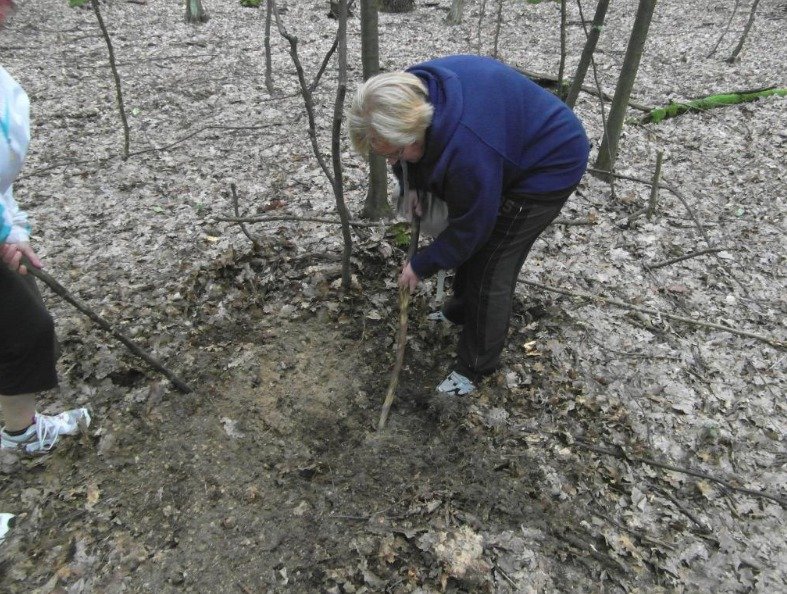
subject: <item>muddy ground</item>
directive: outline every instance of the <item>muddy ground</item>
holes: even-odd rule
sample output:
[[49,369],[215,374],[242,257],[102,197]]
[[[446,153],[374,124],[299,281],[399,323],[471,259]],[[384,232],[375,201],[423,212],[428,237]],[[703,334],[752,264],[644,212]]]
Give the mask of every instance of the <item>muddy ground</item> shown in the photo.
[[[331,188],[311,152],[306,118],[285,42],[273,34],[274,95],[264,85],[264,11],[205,0],[211,19],[202,26],[184,24],[179,2],[101,3],[114,46],[130,125],[131,157],[126,160],[105,44],[92,11],[49,0],[24,3],[0,38],[0,61],[31,94],[34,139],[16,196],[33,218],[35,245],[53,277],[187,381],[194,391],[183,394],[68,304],[44,289],[62,346],[60,390],[42,397],[42,411],[88,405],[95,418],[88,435],[65,441],[47,458],[0,457],[0,511],[16,514],[16,523],[0,550],[2,592],[775,592],[787,590],[785,350],[785,99],[773,98],[624,130],[614,187],[588,175],[558,224],[544,234],[524,269],[503,369],[469,398],[439,398],[433,390],[450,366],[456,331],[424,319],[436,304],[435,280],[426,281],[413,301],[406,363],[387,430],[375,431],[393,360],[397,311],[395,278],[404,250],[396,227],[354,227],[353,287],[340,288],[341,235],[335,225],[282,220],[246,228],[219,220],[234,214],[231,183],[237,186],[239,212],[250,216],[336,217]],[[763,0],[738,62],[726,63],[747,21],[749,6],[706,0],[689,4],[668,0],[658,3],[632,100],[653,106],[715,92],[785,85],[787,71],[781,42],[787,11],[784,1]],[[380,16],[382,66],[393,70],[436,55],[495,50],[495,3],[467,2],[463,25],[444,24],[450,1],[417,2],[414,13]],[[559,4],[504,1],[498,57],[530,71],[557,73]],[[299,39],[300,57],[311,80],[330,46],[336,26],[322,1],[287,1],[284,23]],[[613,92],[637,3],[629,0],[613,5],[599,44],[596,75],[603,90]],[[366,165],[345,146],[343,157],[349,211],[358,218],[366,188]],[[319,141],[326,152],[336,83],[332,61],[315,94]],[[674,191],[661,190],[654,217],[629,219],[649,198],[656,152],[664,151],[664,176]],[[598,100],[586,92],[576,107],[597,149],[603,133]],[[568,72],[572,72],[584,42],[577,7],[568,3]],[[360,79],[357,13],[349,23],[350,88]],[[657,264],[709,248],[715,251],[663,266]]]

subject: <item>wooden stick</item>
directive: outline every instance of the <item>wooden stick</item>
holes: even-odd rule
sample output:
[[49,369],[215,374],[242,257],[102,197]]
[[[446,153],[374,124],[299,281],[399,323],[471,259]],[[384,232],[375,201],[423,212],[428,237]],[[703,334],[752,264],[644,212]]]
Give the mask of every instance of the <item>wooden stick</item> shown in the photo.
[[658,197],[659,183],[661,174],[663,155],[663,151],[659,150],[657,154],[655,170],[652,183],[646,215],[648,220],[651,219],[655,211]]
[[717,483],[727,489],[741,493],[770,500],[787,509],[787,498],[769,493],[764,491],[759,491],[734,485],[728,481],[705,473],[693,470],[688,468],[680,467],[650,459],[637,456],[630,456],[621,448],[614,450],[593,445],[582,440],[577,439],[572,445],[595,453],[607,455],[621,459],[647,465],[669,471],[676,472],[683,474]]
[[[399,287],[399,299],[400,311],[398,337],[396,357],[394,366],[378,424],[378,431],[382,431],[386,424],[388,415],[395,396],[395,392],[404,359],[407,338],[408,316],[408,309],[410,301],[410,287]],[[416,253],[420,235],[420,217],[416,212],[416,205],[412,206],[412,216],[411,235],[407,258],[408,263]],[[406,162],[402,160],[404,196],[407,200],[409,196],[409,187],[408,170]]]
[[27,268],[28,272],[46,284],[50,289],[90,318],[100,327],[114,336],[121,342],[135,355],[160,372],[171,381],[176,388],[182,392],[187,393],[192,392],[192,388],[160,362],[137,345],[123,333],[113,327],[99,315],[72,295],[58,282],[52,276],[40,269],[35,267],[23,257],[23,263]]
[[520,278],[518,282],[545,290],[569,296],[576,297],[599,303],[606,304],[650,315],[669,319],[696,326],[723,331],[765,342],[776,348],[783,350],[787,350],[787,343],[771,337],[738,329],[728,326],[676,315],[645,307],[638,306],[618,300],[588,293],[571,291]]
[[410,291],[409,287],[399,287],[399,309],[400,307],[398,338],[397,345],[395,363],[391,375],[385,399],[383,405],[378,425],[378,431],[382,431],[385,427],[391,406],[395,397],[395,391],[398,384],[398,380],[404,359],[408,324],[408,310],[410,299]]
[[726,251],[730,248],[720,247],[718,248],[711,248],[697,251],[667,260],[650,265],[645,265],[648,270],[653,270],[673,264],[696,257],[708,254],[717,253],[722,251]]

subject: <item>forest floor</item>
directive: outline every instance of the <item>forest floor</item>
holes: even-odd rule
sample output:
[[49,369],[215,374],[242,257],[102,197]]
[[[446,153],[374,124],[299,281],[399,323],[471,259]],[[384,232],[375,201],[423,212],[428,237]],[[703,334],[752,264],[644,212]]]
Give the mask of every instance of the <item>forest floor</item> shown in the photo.
[[[0,61],[31,95],[33,142],[15,195],[32,218],[35,245],[50,275],[193,386],[184,394],[51,291],[43,289],[61,340],[60,390],[41,399],[42,411],[88,405],[94,417],[89,433],[40,458],[0,457],[0,510],[17,516],[0,552],[2,592],[689,592],[787,592],[787,463],[785,233],[786,99],[775,97],[624,130],[614,186],[588,175],[562,217],[589,225],[555,224],[536,246],[524,268],[503,368],[468,398],[439,398],[434,389],[450,365],[456,331],[424,319],[435,303],[435,282],[427,280],[413,298],[406,364],[386,431],[375,430],[392,365],[398,310],[395,280],[403,255],[394,226],[353,227],[352,288],[340,288],[342,237],[337,225],[289,220],[247,226],[256,246],[237,225],[218,220],[235,214],[230,186],[236,184],[241,214],[336,218],[332,190],[310,149],[308,124],[287,45],[273,29],[274,94],[264,87],[264,11],[241,7],[236,0],[204,0],[211,20],[202,26],[184,24],[182,2],[108,2],[100,6],[114,45],[130,126],[131,158],[120,159],[123,141],[105,43],[92,10],[51,1],[25,1],[0,37]],[[664,0],[657,5],[632,100],[651,107],[716,92],[787,85],[783,40],[787,9],[783,0],[763,0],[738,62],[726,63],[748,18],[748,3]],[[444,24],[450,1],[417,1],[414,13],[380,15],[381,65],[391,71],[440,54],[495,52],[495,3],[467,2],[462,25]],[[560,3],[504,1],[497,55],[520,69],[558,73]],[[283,16],[311,81],[334,37],[337,22],[327,18],[327,1],[289,0]],[[598,84],[613,93],[637,2],[613,2],[596,56]],[[349,211],[358,219],[366,188],[367,168],[345,143],[342,155]],[[327,154],[336,83],[333,60],[315,93],[319,142]],[[576,108],[597,151],[603,132],[598,98],[583,92]],[[665,181],[652,218],[629,218],[647,202],[657,152],[663,151]],[[568,3],[568,73],[573,71],[585,39],[576,5]],[[358,13],[349,20],[350,92],[360,81]],[[655,265],[710,248],[708,253],[663,266]]]

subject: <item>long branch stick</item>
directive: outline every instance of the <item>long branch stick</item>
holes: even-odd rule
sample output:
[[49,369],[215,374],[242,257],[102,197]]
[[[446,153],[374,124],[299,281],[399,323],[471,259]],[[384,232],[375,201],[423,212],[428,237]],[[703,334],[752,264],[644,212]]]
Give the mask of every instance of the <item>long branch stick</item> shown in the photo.
[[[643,457],[630,455],[618,445],[616,450],[600,446],[570,434],[571,443],[567,444],[572,448],[576,447],[600,454],[612,456],[620,459],[687,475],[717,483],[730,490],[749,495],[764,498],[775,502],[787,509],[787,498],[764,491],[759,491],[734,485],[728,480],[687,468],[674,465]],[[512,426],[513,429],[528,433],[537,434],[564,441],[566,436],[565,432],[560,433],[522,427]]]
[[765,342],[776,348],[783,350],[787,350],[787,344],[781,341],[771,337],[738,329],[728,326],[667,313],[651,308],[643,307],[599,295],[582,292],[577,292],[550,286],[540,283],[519,278],[518,282],[552,292],[588,300],[643,313],[649,315],[665,318],[696,326],[723,331]]
[[118,107],[124,133],[124,144],[123,155],[124,159],[128,159],[129,155],[130,135],[129,126],[125,111],[120,79],[116,65],[114,52],[111,40],[100,11],[98,0],[91,0],[91,4],[108,49],[110,66],[115,84]]
[[113,327],[104,319],[75,297],[50,275],[46,272],[33,266],[28,262],[24,262],[29,272],[44,283],[54,292],[90,318],[100,327],[111,334],[121,342],[135,355],[160,372],[171,381],[176,388],[185,393],[192,393],[192,388],[165,366],[146,352],[123,333]]
[[[408,311],[410,300],[410,287],[400,287],[399,296],[400,314],[396,357],[378,425],[378,431],[382,431],[385,426],[390,409],[393,402],[400,372],[403,365],[406,346],[408,321]],[[411,235],[407,258],[408,263],[416,253],[420,235],[420,216],[416,213],[417,207],[413,204],[412,215]],[[406,162],[402,159],[402,172],[403,185],[405,200],[409,199],[409,176]]]
[[646,265],[646,269],[653,270],[663,267],[686,260],[708,254],[716,253],[727,250],[730,248],[721,247],[717,248],[711,248],[697,251],[667,260],[655,263],[656,264]]
[[583,441],[577,440],[574,445],[583,449],[597,453],[612,456],[617,458],[639,463],[662,469],[687,475],[717,483],[730,490],[745,494],[768,499],[777,503],[787,509],[787,498],[765,492],[737,486],[732,484],[728,481],[705,473],[686,468],[660,462],[651,459],[635,456],[631,456],[621,449],[618,451],[593,445]]
[[399,287],[399,306],[400,310],[397,348],[395,362],[389,382],[378,425],[378,431],[382,431],[386,424],[390,409],[394,399],[399,376],[403,364],[406,347],[406,341],[408,322],[408,313],[410,298],[410,292],[409,287]]

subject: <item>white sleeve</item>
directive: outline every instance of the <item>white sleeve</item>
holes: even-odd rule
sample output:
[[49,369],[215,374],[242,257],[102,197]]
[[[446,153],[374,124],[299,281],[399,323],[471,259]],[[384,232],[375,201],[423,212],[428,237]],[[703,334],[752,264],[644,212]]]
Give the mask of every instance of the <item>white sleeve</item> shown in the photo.
[[0,241],[17,242],[29,240],[29,228],[26,215],[18,206],[13,196],[12,184],[22,167],[30,138],[29,113],[29,99],[24,91],[5,69],[0,66]]

